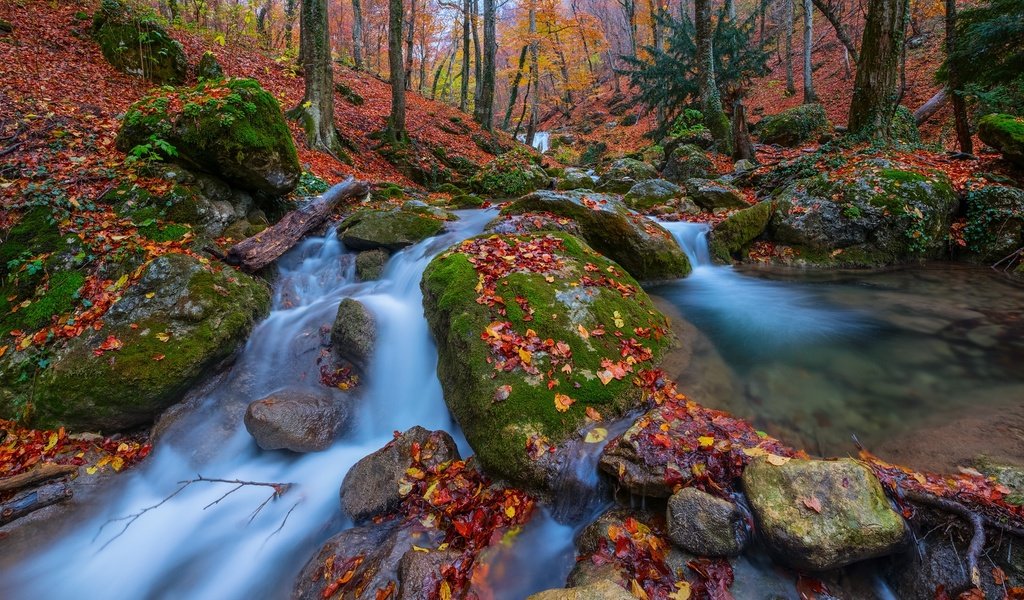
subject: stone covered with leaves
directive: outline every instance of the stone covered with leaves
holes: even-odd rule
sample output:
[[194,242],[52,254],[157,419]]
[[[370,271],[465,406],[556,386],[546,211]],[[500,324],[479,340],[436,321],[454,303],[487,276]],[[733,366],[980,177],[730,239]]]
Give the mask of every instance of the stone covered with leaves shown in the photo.
[[534,155],[520,147],[498,156],[490,162],[482,166],[476,174],[471,178],[470,183],[473,189],[486,197],[505,198],[517,197],[549,186],[550,179],[544,169],[535,163]]
[[[89,330],[45,351],[7,352],[0,360],[0,414],[9,418],[27,418],[40,425],[115,431],[146,424],[173,403],[245,340],[256,320],[268,311],[271,296],[265,284],[230,268],[213,268],[185,254],[166,254],[145,265],[137,282],[120,291],[115,281],[110,292],[121,295],[104,316],[102,330]],[[68,290],[74,295],[78,288],[72,283]]]
[[159,83],[180,84],[186,79],[188,65],[183,46],[171,37],[157,19],[156,15],[135,6],[129,6],[117,0],[103,0],[93,19],[93,34],[105,58],[118,70]]
[[484,467],[497,476],[537,488],[546,484],[557,448],[572,439],[595,418],[618,416],[642,402],[642,389],[634,384],[632,374],[655,365],[670,343],[665,320],[633,278],[621,268],[569,234],[553,233],[518,236],[481,236],[466,241],[434,259],[425,272],[422,283],[425,312],[439,351],[438,372],[448,405]]
[[794,147],[804,143],[815,142],[824,135],[831,132],[832,126],[827,117],[824,107],[819,103],[804,104],[777,114],[764,117],[756,126],[756,132],[762,143],[779,145],[787,147]]
[[573,220],[578,226],[581,237],[594,248],[620,264],[635,278],[644,281],[684,277],[692,268],[686,256],[670,234],[657,224],[628,209],[618,196],[580,191],[559,192],[541,191],[520,198],[504,208],[501,215],[517,215],[527,213],[548,213]]
[[225,81],[201,81],[196,87],[159,91],[133,104],[126,113],[116,142],[118,149],[138,158],[174,160],[188,166],[214,174],[240,189],[269,196],[279,196],[292,191],[299,182],[302,173],[293,140],[277,100],[253,79],[232,79]]

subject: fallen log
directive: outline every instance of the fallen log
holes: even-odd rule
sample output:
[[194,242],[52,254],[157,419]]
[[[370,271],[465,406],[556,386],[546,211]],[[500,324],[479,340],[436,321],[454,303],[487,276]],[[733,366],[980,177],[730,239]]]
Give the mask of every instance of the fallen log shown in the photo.
[[0,526],[4,525],[45,507],[69,499],[74,495],[71,487],[66,483],[47,484],[29,492],[20,495],[9,501],[0,505]]
[[276,224],[253,236],[241,241],[233,246],[224,258],[224,262],[248,272],[258,271],[267,266],[286,252],[307,234],[324,223],[338,204],[345,200],[365,196],[369,190],[368,183],[351,178],[334,186],[302,207],[287,214]]
[[949,93],[947,88],[943,87],[927,101],[913,113],[916,125],[920,126],[935,114],[935,113],[951,100]]
[[41,463],[29,471],[0,480],[0,493],[10,492],[76,472],[78,467],[71,465],[64,465],[53,463]]

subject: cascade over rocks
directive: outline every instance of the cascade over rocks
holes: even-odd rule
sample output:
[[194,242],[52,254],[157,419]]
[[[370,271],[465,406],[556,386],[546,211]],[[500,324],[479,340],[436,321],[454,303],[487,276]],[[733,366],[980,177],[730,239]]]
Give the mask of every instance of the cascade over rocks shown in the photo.
[[131,7],[117,0],[103,0],[93,18],[93,35],[107,61],[120,71],[145,78],[157,83],[180,84],[186,79],[188,65],[185,53],[181,44],[169,36],[167,32],[157,21],[154,15],[142,14],[139,9]]
[[445,431],[430,431],[416,425],[399,436],[383,448],[358,461],[347,473],[341,487],[340,495],[343,511],[356,522],[364,522],[374,517],[390,514],[397,510],[403,499],[400,488],[407,471],[414,466],[413,449],[415,445],[419,456],[419,463],[428,468],[461,458],[454,441]]
[[842,567],[858,561],[894,553],[907,540],[907,529],[901,516],[891,508],[878,480],[868,468],[853,459],[821,460],[795,459],[776,464],[760,457],[747,466],[743,473],[743,487],[756,519],[758,529],[767,545],[781,561],[798,569],[823,571]]
[[0,414],[9,417],[21,416],[17,406],[28,406],[37,425],[87,430],[116,431],[149,423],[238,347],[246,338],[257,320],[269,311],[270,297],[266,284],[227,267],[216,270],[185,254],[166,254],[146,264],[138,281],[128,287],[105,315],[102,330],[88,330],[55,349],[50,365],[31,382],[19,382],[22,353],[8,353],[0,359]]
[[271,196],[283,195],[293,190],[299,182],[301,170],[293,140],[277,100],[253,79],[232,79],[225,81],[201,81],[196,87],[171,90],[161,90],[133,104],[127,111],[116,141],[118,149],[127,153],[138,147],[148,147],[149,151],[191,167],[215,174],[234,186],[250,192]]
[[315,452],[327,449],[349,419],[348,407],[339,399],[334,398],[331,391],[301,388],[289,389],[276,392],[249,404],[244,419],[245,427],[255,439],[260,448],[267,450],[285,449],[295,452]]
[[688,259],[671,235],[658,225],[625,207],[620,198],[613,195],[576,191],[562,192],[540,191],[515,200],[502,210],[502,215],[513,215],[530,212],[550,213],[572,219],[578,224],[581,236],[591,247],[619,263],[634,277],[641,281],[676,278],[687,275],[691,269]]
[[557,448],[591,425],[587,409],[596,410],[603,418],[612,418],[638,405],[644,397],[630,375],[655,365],[670,342],[665,320],[632,277],[574,237],[555,232],[518,236],[486,236],[470,239],[435,258],[426,269],[422,284],[426,316],[439,350],[438,372],[447,404],[484,467],[496,476],[536,488],[544,486],[552,473],[550,462],[558,459]]

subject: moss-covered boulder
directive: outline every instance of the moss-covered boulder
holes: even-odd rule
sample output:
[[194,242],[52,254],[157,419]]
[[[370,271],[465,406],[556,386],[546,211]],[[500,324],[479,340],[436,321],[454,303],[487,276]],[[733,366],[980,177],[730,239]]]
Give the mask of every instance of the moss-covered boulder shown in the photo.
[[1006,114],[990,114],[981,118],[978,123],[978,135],[983,142],[1001,152],[1005,159],[1019,166],[1024,168],[1024,117],[1018,117]]
[[756,520],[757,527],[765,542],[779,560],[797,569],[815,571],[822,571],[839,568],[858,561],[891,554],[902,545],[907,536],[907,530],[901,516],[893,510],[877,479],[868,468],[853,459],[823,460],[792,459],[781,464],[774,464],[760,457],[747,466],[743,474],[743,486]]
[[604,418],[613,418],[638,405],[644,395],[631,374],[655,365],[670,343],[665,320],[639,285],[620,267],[567,233],[549,233],[520,236],[481,236],[466,241],[434,259],[425,271],[422,283],[425,313],[439,351],[438,371],[447,404],[485,468],[498,477],[538,488],[548,482],[559,449],[588,427],[587,408],[597,410]]
[[631,208],[638,210],[648,210],[658,205],[670,202],[683,195],[683,190],[677,185],[664,179],[648,179],[637,183],[630,188],[624,197],[625,203]]
[[546,212],[574,220],[579,226],[581,235],[591,246],[620,264],[634,277],[642,281],[657,280],[684,277],[692,268],[686,256],[670,234],[657,224],[626,208],[618,196],[589,193],[580,191],[562,192],[541,191],[525,196],[503,208],[502,215],[512,215],[533,212]]
[[154,15],[134,6],[129,6],[117,0],[103,0],[93,19],[93,35],[107,61],[120,71],[145,78],[158,83],[178,84],[185,80],[188,68],[186,55],[181,44],[171,38]]
[[880,159],[862,159],[839,172],[825,173],[790,184],[775,196],[775,210],[769,225],[769,239],[792,249],[791,261],[807,265],[872,267],[943,257],[948,250],[947,240],[952,218],[960,204],[946,173]]
[[515,150],[502,154],[480,168],[478,172],[469,181],[475,191],[487,197],[506,198],[519,196],[549,186],[550,179],[544,169],[535,163],[532,155],[524,149],[516,148]]
[[198,79],[215,80],[222,80],[225,76],[223,69],[215,55],[211,51],[206,51],[201,57],[196,68],[196,75]]
[[622,158],[613,162],[598,180],[596,189],[603,192],[626,193],[637,183],[641,181],[655,178],[657,173],[654,167],[642,161],[629,158]]
[[748,208],[736,212],[714,227],[709,237],[709,248],[711,256],[716,260],[725,263],[731,262],[734,257],[738,258],[749,245],[764,232],[768,225],[773,212],[773,203],[769,201],[763,201]]
[[556,190],[565,191],[581,189],[594,189],[596,183],[593,177],[588,170],[577,168],[567,168],[562,175],[556,182]]
[[1024,246],[1024,190],[1004,185],[988,185],[970,191],[967,195],[967,225],[963,233],[970,259],[990,263],[1001,259]]
[[749,205],[741,191],[725,181],[695,178],[687,181],[686,186],[687,193],[694,203],[707,211],[716,212],[747,208]]
[[381,276],[385,268],[390,255],[387,250],[379,249],[360,251],[356,257],[355,266],[356,276],[363,281],[369,281],[378,280]]
[[688,179],[697,178],[707,179],[715,176],[715,169],[714,164],[708,155],[700,148],[691,144],[684,144],[674,148],[667,158],[662,174],[663,178],[677,184],[684,184]]
[[762,143],[793,147],[804,143],[816,141],[823,135],[831,131],[832,126],[827,117],[824,107],[819,103],[802,105],[777,114],[764,117],[756,126],[755,131]]
[[911,145],[917,145],[921,143],[920,133],[913,112],[907,107],[900,105],[895,110],[892,121],[890,125],[890,139]]
[[[188,255],[167,254],[148,263],[137,282],[129,286],[103,317],[104,328],[97,330],[90,329],[51,350],[45,358],[30,351],[6,353],[0,360],[0,415],[7,417],[29,417],[40,426],[65,426],[76,429],[120,430],[148,423],[164,409],[181,399],[185,392],[244,341],[256,320],[268,310],[271,296],[265,284],[230,268],[215,269]],[[25,379],[26,368],[32,377]]]
[[364,209],[358,211],[343,221],[338,229],[338,235],[347,248],[360,251],[382,249],[391,252],[400,250],[441,232],[444,228],[444,220],[413,210],[396,210],[388,211]]
[[293,190],[298,183],[302,172],[293,140],[277,100],[253,79],[232,79],[225,81],[203,81],[193,88],[163,89],[133,104],[126,113],[116,141],[118,149],[128,153],[138,153],[141,149],[213,174],[241,189],[270,196],[283,195]]

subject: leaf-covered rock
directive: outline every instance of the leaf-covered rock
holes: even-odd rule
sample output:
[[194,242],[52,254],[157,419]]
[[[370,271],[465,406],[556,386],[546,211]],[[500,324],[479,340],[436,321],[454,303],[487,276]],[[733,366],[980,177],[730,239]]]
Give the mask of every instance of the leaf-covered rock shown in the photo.
[[447,404],[483,465],[497,476],[539,488],[547,482],[549,455],[588,424],[588,408],[607,418],[622,414],[643,400],[642,390],[634,384],[632,374],[656,364],[670,342],[664,319],[638,284],[623,269],[567,234],[551,233],[522,236],[487,236],[470,239],[434,259],[425,272],[422,284],[425,312],[439,351],[438,371]]
[[590,246],[622,265],[631,275],[642,281],[675,278],[687,275],[691,269],[688,259],[670,234],[657,224],[626,208],[618,196],[589,193],[581,191],[560,192],[540,191],[521,198],[503,208],[502,215],[513,215],[531,212],[548,213],[572,219],[579,225],[580,234]]
[[253,79],[233,79],[225,81],[201,81],[196,87],[159,91],[137,102],[128,109],[117,138],[117,148],[124,152],[139,153],[141,149],[213,174],[244,190],[273,196],[286,194],[296,187],[302,173],[293,140],[277,100]]
[[7,352],[0,360],[0,414],[10,417],[29,415],[40,425],[115,431],[146,424],[175,402],[218,363],[229,356],[247,336],[256,320],[268,310],[271,296],[265,284],[230,268],[215,269],[186,254],[167,254],[152,261],[143,268],[139,281],[127,288],[103,318],[103,329],[87,331],[54,349],[45,367],[37,370],[37,361],[19,352]]
[[828,461],[804,459],[771,462],[763,457],[752,462],[743,472],[743,487],[755,516],[758,529],[765,542],[779,560],[798,569],[821,571],[839,568],[858,561],[891,554],[904,543],[907,533],[903,518],[892,509],[879,481],[867,467],[852,459],[841,459]]
[[181,44],[170,37],[166,30],[160,25],[155,16],[135,6],[129,6],[117,0],[103,0],[93,18],[93,34],[105,58],[118,70],[160,83],[178,84],[184,81],[187,74],[187,59]]
[[1007,160],[1020,166],[1024,167],[1024,118],[1005,114],[990,114],[981,118],[978,123],[978,135],[982,141],[1001,152]]
[[817,103],[801,105],[774,115],[764,117],[756,126],[755,131],[763,144],[775,144],[787,147],[794,147],[804,143],[816,141],[824,134],[831,131],[832,126],[828,119],[823,105]]
[[360,251],[382,249],[391,252],[396,251],[438,234],[444,229],[444,221],[431,215],[412,210],[396,210],[388,211],[364,209],[355,213],[343,221],[338,229],[338,235],[347,248]]

